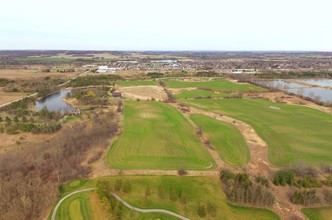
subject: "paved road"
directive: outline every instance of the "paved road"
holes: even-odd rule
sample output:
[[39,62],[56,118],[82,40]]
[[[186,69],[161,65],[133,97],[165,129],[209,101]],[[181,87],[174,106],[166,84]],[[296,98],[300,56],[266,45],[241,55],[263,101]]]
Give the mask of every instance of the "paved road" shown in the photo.
[[88,189],[84,189],[73,192],[67,195],[60,200],[55,207],[52,214],[51,220],[55,220],[56,218],[56,214],[59,207],[64,200],[73,195],[79,193],[83,192],[90,191],[94,190],[94,188],[86,188]]
[[162,209],[142,209],[134,207],[129,204],[122,199],[117,195],[114,193],[111,194],[118,200],[124,204],[128,208],[138,212],[147,213],[163,213],[174,216],[180,219],[185,220],[191,220],[185,217],[170,211]]

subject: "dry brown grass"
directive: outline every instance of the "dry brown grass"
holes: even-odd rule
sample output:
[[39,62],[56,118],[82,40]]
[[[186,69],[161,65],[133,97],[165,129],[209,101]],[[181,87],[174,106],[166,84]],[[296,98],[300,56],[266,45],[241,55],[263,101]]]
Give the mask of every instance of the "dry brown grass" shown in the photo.
[[20,98],[26,95],[26,93],[14,92],[4,92],[0,91],[0,105],[4,104],[9,102]]
[[[15,135],[11,135],[3,133],[0,136],[1,143],[0,144],[0,155],[5,153],[12,152],[21,151],[26,149],[30,149],[31,150],[40,144],[44,142],[53,138],[56,134],[41,134],[23,133]],[[19,145],[15,142],[20,141]]]
[[63,73],[55,72],[45,73],[41,72],[42,68],[43,67],[37,68],[39,67],[33,67],[35,68],[27,69],[16,69],[18,70],[12,69],[0,69],[0,78],[13,79],[35,79],[47,77],[60,77],[58,78],[65,77],[73,77],[79,74],[80,72],[77,71],[73,73]]
[[127,97],[128,98],[136,100],[137,99],[144,100],[148,100],[152,98],[153,98],[157,100],[166,100],[167,96],[162,87],[156,86],[135,86],[133,87],[122,87],[117,90],[120,92],[122,92],[123,96]]

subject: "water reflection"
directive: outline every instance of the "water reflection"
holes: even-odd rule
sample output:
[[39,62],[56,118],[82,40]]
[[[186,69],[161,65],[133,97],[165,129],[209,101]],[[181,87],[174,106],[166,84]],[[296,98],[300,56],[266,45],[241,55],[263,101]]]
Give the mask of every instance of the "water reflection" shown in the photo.
[[44,99],[37,101],[36,100],[35,106],[37,111],[39,111],[43,108],[45,107],[50,111],[54,111],[69,112],[75,109],[72,105],[66,103],[62,100],[67,94],[71,92],[70,90],[63,90],[61,91],[53,94],[44,98]]

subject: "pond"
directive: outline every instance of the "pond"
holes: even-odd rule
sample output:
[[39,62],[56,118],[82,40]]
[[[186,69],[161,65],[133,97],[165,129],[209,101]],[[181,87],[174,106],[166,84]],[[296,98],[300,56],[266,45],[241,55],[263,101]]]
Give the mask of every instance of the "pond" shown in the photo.
[[299,80],[297,81],[308,83],[314,85],[322,86],[331,87],[332,89],[332,80],[330,79],[307,79],[303,80]]
[[272,88],[284,90],[291,89],[296,89],[305,87],[305,86],[298,84],[294,83],[286,82],[282,80],[274,80],[270,81],[255,81],[256,84],[268,87],[269,88],[274,89]]
[[35,102],[35,107],[37,111],[39,111],[43,108],[45,107],[50,111],[54,111],[69,112],[74,110],[76,108],[71,105],[66,103],[62,100],[62,99],[67,96],[67,94],[71,92],[70,90],[62,90],[62,91],[55,93],[42,99]]
[[[279,89],[284,91],[311,98],[321,102],[330,103],[332,102],[332,90],[330,89],[313,87],[302,85],[299,84],[286,82],[282,80],[270,80],[268,81],[263,80],[259,81],[254,81],[254,83],[259,85],[273,89]],[[300,81],[305,81],[303,80],[297,80]],[[327,84],[326,81],[325,84]]]
[[305,87],[307,88],[293,89],[289,89],[286,91],[293,93],[307,97],[311,98],[318,101],[327,102],[332,102],[332,90],[323,88]]

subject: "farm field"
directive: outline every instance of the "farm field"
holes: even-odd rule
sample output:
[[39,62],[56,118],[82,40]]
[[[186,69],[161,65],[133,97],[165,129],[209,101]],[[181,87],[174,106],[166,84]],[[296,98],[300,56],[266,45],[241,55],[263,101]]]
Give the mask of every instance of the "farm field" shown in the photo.
[[158,81],[117,81],[116,83],[117,85],[126,87],[131,86],[145,86],[154,85],[158,85]]
[[40,71],[40,68],[37,68],[37,67],[33,69],[22,69],[18,70],[8,69],[0,69],[0,78],[13,79],[15,80],[20,79],[38,79],[48,77],[59,77],[57,78],[66,77],[71,77],[75,76],[80,72],[64,73],[55,72],[45,73]]
[[113,168],[120,169],[181,169],[208,170],[215,169],[216,166],[208,152],[195,134],[195,130],[178,110],[164,103],[156,102],[126,102],[124,106],[124,130],[120,137],[114,142],[109,151],[106,158],[107,164]]
[[332,207],[327,207],[325,208],[306,208],[302,209],[302,212],[311,220],[327,220],[331,219],[332,213]]
[[190,115],[191,120],[199,127],[203,130],[203,132],[211,142],[213,146],[216,150],[225,163],[232,166],[242,166],[249,162],[250,156],[249,150],[245,140],[239,130],[235,127],[225,122],[219,121],[210,117],[202,115]]
[[[141,208],[145,208],[166,209],[192,219],[238,219],[280,219],[274,212],[264,209],[239,207],[228,204],[217,177],[190,177],[168,176],[119,176],[117,177],[105,177],[88,180],[84,180],[75,186],[70,186],[71,182],[66,184],[62,187],[62,196],[77,190],[96,186],[99,179],[106,182],[111,186],[111,188],[115,186],[115,182],[121,180],[121,183],[130,182],[131,187],[131,191],[124,193],[123,188],[115,193],[131,205]],[[122,214],[123,219],[128,219],[128,216],[134,215],[133,219],[175,219],[168,215],[152,214],[140,214],[136,212],[130,213],[129,209],[124,208]],[[200,203],[204,205],[210,204],[216,208],[215,216],[209,215],[205,217],[201,218],[197,215],[197,207]],[[72,208],[71,212],[65,211],[70,208],[70,197],[67,202],[60,206],[63,219],[69,219],[65,216],[75,215],[79,217],[80,213]],[[89,216],[93,214],[88,212],[93,209],[89,207],[84,215]],[[150,192],[147,196],[146,191],[148,185]],[[87,205],[91,200],[85,202]],[[86,195],[85,199],[90,199]]]
[[200,90],[196,89],[198,90],[191,90],[183,91],[179,93],[174,95],[174,97],[178,99],[195,98],[220,98],[230,96],[233,94],[218,93],[206,90]]
[[148,100],[153,98],[156,100],[163,100],[167,99],[167,96],[164,90],[161,86],[132,86],[128,87],[122,87],[118,89],[117,90],[117,91],[122,93],[122,96],[129,98],[133,100],[138,100],[136,99],[144,100]]
[[332,116],[326,113],[306,107],[281,104],[259,99],[222,99],[218,100],[182,100],[182,102],[198,108],[226,115],[240,120],[250,124],[269,146],[268,158],[274,165],[283,166],[293,165],[299,162],[305,162],[311,165],[318,166],[322,164],[332,165]]
[[224,79],[214,79],[216,80],[197,82],[169,80],[166,80],[165,83],[169,88],[190,88],[188,87],[202,88],[221,91],[239,91],[237,92],[246,91],[263,91],[266,89],[249,84],[236,84]]
[[4,104],[9,102],[20,98],[26,95],[26,93],[14,92],[1,92],[0,90],[0,105]]
[[62,63],[67,62],[71,62],[77,60],[77,58],[63,57],[23,57],[25,58],[20,58],[19,60],[36,61],[43,61],[60,62]]

